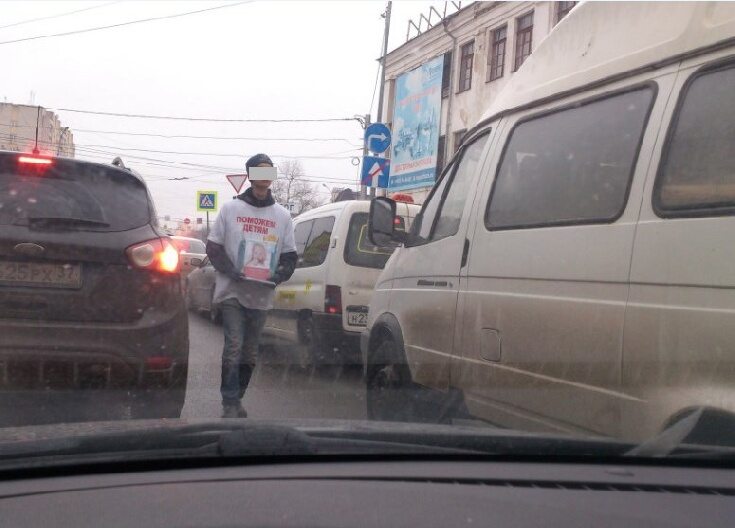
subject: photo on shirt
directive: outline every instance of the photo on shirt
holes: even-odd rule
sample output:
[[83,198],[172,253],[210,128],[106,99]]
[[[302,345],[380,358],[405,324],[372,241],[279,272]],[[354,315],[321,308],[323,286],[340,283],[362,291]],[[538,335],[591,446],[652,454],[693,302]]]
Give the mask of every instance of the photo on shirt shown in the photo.
[[249,239],[245,238],[240,243],[238,254],[238,266],[241,273],[248,278],[258,280],[269,280],[273,273],[272,269],[275,261],[276,245],[275,243],[263,240]]

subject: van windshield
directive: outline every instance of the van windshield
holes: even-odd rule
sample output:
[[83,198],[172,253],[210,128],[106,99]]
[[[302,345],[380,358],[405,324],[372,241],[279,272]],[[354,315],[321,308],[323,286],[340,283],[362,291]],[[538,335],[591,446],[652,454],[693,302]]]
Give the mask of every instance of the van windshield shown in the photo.
[[[368,213],[356,213],[351,217],[345,251],[345,260],[349,265],[381,269],[384,267],[388,259],[395,249],[390,247],[382,247],[374,245],[370,242],[367,235]],[[401,224],[396,226],[396,230],[402,230],[405,223],[403,217],[397,217],[396,221]]]

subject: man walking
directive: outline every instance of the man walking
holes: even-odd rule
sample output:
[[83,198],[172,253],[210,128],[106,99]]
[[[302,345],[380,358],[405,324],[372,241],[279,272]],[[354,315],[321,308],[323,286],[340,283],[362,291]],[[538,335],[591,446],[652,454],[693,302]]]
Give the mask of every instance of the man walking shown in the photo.
[[[224,347],[222,356],[221,391],[224,418],[235,418],[248,416],[241,402],[255,368],[259,342],[268,309],[272,308],[276,285],[289,279],[293,273],[297,260],[293,225],[290,213],[273,199],[270,189],[273,179],[262,179],[265,172],[265,178],[275,178],[275,168],[270,158],[264,154],[258,154],[247,160],[246,169],[251,186],[234,200],[224,204],[207,241],[206,252],[217,273],[213,302],[220,304],[224,331]],[[257,167],[269,167],[266,171],[252,170]],[[256,171],[259,175],[257,180],[253,176]]]

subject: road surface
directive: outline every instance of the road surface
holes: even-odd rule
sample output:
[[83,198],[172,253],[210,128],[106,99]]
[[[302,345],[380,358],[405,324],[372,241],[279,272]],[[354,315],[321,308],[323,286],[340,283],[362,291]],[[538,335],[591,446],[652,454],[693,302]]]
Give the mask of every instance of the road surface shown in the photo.
[[[357,369],[343,370],[333,369],[322,372],[316,372],[293,365],[294,350],[280,349],[261,357],[243,402],[249,417],[261,419],[328,418],[366,420],[365,391],[361,371]],[[213,418],[221,416],[221,401],[219,391],[223,334],[221,326],[217,326],[198,314],[190,313],[190,348],[189,373],[186,400],[182,414],[182,418]]]

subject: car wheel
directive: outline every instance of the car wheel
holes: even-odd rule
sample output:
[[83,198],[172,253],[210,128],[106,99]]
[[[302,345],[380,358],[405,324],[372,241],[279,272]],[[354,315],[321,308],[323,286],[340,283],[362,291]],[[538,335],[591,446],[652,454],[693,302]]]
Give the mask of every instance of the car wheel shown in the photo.
[[375,361],[367,366],[366,383],[367,393],[366,398],[368,419],[383,421],[416,421],[413,398],[411,392],[413,388],[409,370],[405,362],[400,360],[401,356],[398,346],[394,341],[389,339],[382,342],[373,354]]
[[299,317],[297,324],[297,330],[302,352],[299,358],[300,364],[305,367],[323,367],[329,363],[329,355],[322,338],[315,326],[312,316],[309,314],[304,314]]
[[130,414],[132,419],[148,419],[179,418],[184,404],[185,394],[185,389],[176,389],[174,390],[154,390],[137,396],[130,407]]

